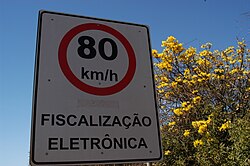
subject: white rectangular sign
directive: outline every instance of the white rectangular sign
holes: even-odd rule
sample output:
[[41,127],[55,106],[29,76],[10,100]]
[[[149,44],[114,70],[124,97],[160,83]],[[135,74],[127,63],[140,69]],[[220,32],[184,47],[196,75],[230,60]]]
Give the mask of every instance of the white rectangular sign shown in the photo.
[[34,87],[33,107],[31,141],[31,165],[74,165],[96,163],[115,163],[145,161],[153,161],[161,159],[162,153],[156,100],[149,34],[147,26],[136,24],[65,14],[45,11],[41,11],[39,15],[39,23],[37,45]]

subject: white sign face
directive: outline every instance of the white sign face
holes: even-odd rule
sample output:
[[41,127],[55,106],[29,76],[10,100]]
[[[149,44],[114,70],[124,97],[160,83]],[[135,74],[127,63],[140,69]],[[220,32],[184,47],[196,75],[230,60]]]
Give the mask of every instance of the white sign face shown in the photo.
[[114,163],[161,160],[162,154],[156,99],[148,28],[142,25],[92,18],[45,11],[41,11],[39,17],[39,23],[36,62],[36,74],[34,84],[33,111],[31,141],[31,157],[30,161],[32,165],[74,165],[94,163]]

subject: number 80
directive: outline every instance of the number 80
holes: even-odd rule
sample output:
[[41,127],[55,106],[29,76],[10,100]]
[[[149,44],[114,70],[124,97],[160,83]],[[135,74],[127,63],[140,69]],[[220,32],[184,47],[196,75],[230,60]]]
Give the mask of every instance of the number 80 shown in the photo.
[[[78,42],[80,45],[77,50],[78,51],[78,55],[83,58],[88,59],[93,59],[96,55],[96,49],[94,48],[95,42],[95,41],[92,37],[88,36],[82,36],[78,38]],[[101,39],[98,45],[98,50],[101,57],[106,60],[114,60],[117,56],[118,52],[116,43],[112,39],[108,38],[105,38]],[[112,52],[110,56],[108,56],[106,55],[104,46],[106,42],[110,43],[112,50]],[[89,51],[90,52],[86,54],[85,49],[88,49]],[[86,40],[87,42],[87,43],[85,42]]]

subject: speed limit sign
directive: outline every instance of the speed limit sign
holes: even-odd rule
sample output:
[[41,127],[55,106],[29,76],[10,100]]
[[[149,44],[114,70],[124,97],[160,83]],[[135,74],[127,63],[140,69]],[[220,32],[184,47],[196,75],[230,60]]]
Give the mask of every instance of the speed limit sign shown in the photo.
[[156,161],[161,159],[162,155],[157,106],[148,27],[144,25],[67,14],[45,11],[40,11],[39,18],[34,86],[30,159],[31,165],[72,165],[100,163],[117,163],[145,161]]
[[[128,40],[118,31],[110,27],[103,24],[97,23],[89,23],[85,24],[82,24],[73,28],[65,35],[60,44],[59,53],[59,60],[61,68],[65,75],[72,84],[81,90],[85,92],[97,95],[108,95],[119,92],[129,84],[133,77],[135,72],[136,66],[136,60],[134,51]],[[78,45],[77,52],[80,57],[84,59],[94,59],[96,62],[96,55],[99,54],[101,59],[101,61],[109,63],[116,62],[116,57],[118,59],[118,43],[125,48],[119,48],[119,55],[122,49],[125,49],[125,53],[127,56],[128,62],[127,70],[123,78],[120,78],[123,73],[117,73],[111,69],[104,69],[100,71],[94,70],[96,69],[90,70],[86,69],[83,67],[81,67],[80,79],[99,81],[99,85],[101,85],[100,81],[101,82],[115,82],[115,85],[110,85],[107,87],[97,86],[92,86],[81,81],[77,76],[73,74],[67,61],[67,49],[70,42],[76,35],[85,31],[92,31],[90,30],[100,31],[100,33],[107,33],[116,39],[116,41],[111,38],[102,38],[97,43],[96,39],[90,36],[80,36],[78,39]],[[93,46],[97,45],[96,48]]]

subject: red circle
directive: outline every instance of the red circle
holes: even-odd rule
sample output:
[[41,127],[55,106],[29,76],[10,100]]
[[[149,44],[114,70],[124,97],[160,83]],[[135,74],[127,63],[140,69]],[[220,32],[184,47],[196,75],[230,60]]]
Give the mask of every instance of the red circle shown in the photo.
[[[61,68],[62,71],[68,80],[76,87],[82,91],[86,92],[90,94],[99,95],[109,95],[114,94],[122,90],[129,84],[133,77],[136,69],[136,60],[134,51],[128,40],[119,32],[116,30],[108,26],[101,24],[92,23],[88,23],[86,24],[82,24],[75,27],[68,31],[63,38],[60,43],[58,53],[59,64]],[[88,30],[98,30],[106,32],[114,36],[122,43],[126,50],[128,56],[129,62],[128,69],[123,79],[116,84],[109,87],[95,87],[87,84],[78,79],[71,70],[68,63],[67,58],[67,51],[69,44],[74,37],[81,32],[86,31]]]

